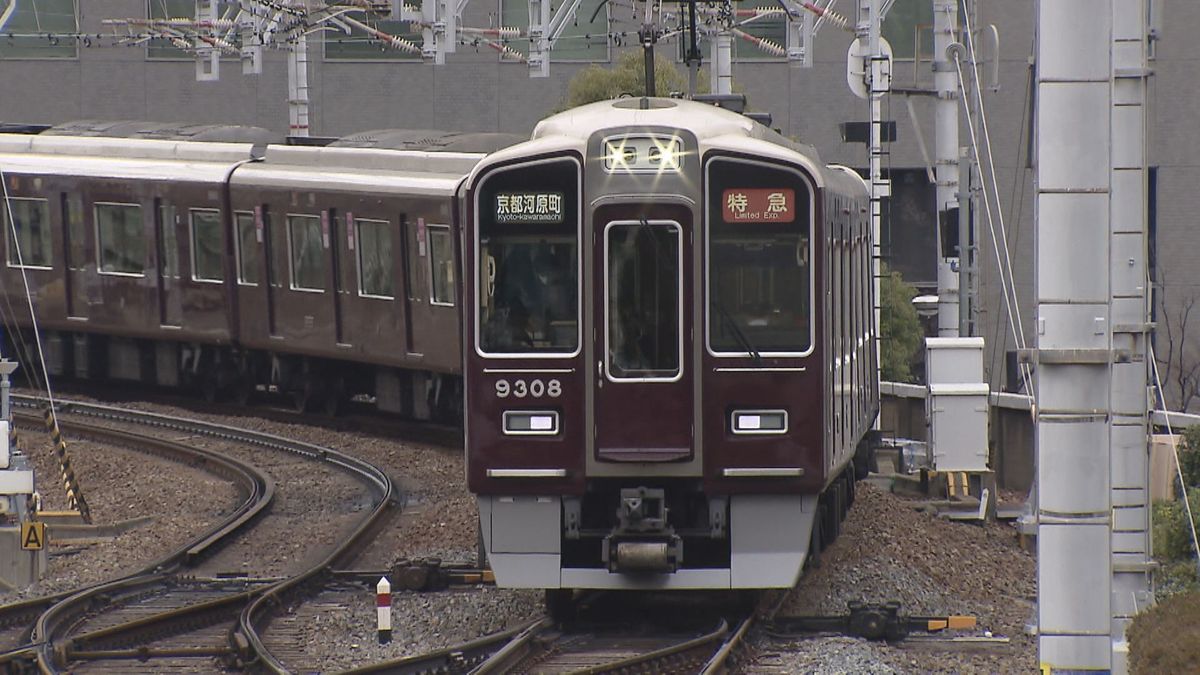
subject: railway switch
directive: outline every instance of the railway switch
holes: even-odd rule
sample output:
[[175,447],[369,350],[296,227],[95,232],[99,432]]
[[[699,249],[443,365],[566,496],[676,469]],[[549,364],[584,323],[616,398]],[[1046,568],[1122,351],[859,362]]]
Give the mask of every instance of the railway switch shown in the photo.
[[934,633],[944,630],[959,630],[976,628],[976,617],[959,615],[937,616],[910,616],[900,612],[901,603],[894,601],[883,603],[871,603],[853,602],[848,603],[849,614],[829,616],[790,616],[776,617],[769,626],[769,631],[777,635],[786,636],[803,633],[833,632],[873,640],[899,641],[904,639],[914,632]]

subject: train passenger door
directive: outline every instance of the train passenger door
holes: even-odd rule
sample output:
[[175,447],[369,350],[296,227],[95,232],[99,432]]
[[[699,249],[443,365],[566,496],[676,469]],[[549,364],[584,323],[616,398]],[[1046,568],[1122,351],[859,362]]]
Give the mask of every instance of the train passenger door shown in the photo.
[[180,285],[178,232],[175,206],[156,198],[155,203],[155,244],[156,248],[159,321],[160,325],[178,327],[182,321],[182,300],[183,290]]
[[595,218],[595,265],[594,300],[596,373],[595,399],[595,460],[609,462],[660,462],[687,461],[693,457],[693,419],[691,322],[683,319],[691,314],[690,214],[685,209],[660,209],[654,212],[626,207],[599,208]]
[[62,193],[60,196],[64,227],[64,244],[67,275],[66,309],[68,318],[79,320],[86,320],[89,312],[88,289],[89,274],[88,267],[90,249],[87,239],[87,230],[84,223],[84,211],[82,197],[77,193]]

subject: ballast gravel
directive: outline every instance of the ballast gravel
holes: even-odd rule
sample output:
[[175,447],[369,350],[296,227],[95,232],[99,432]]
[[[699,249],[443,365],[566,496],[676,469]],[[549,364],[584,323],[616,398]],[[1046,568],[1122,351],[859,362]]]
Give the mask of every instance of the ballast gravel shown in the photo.
[[[935,643],[890,645],[837,636],[775,638],[753,630],[737,669],[749,673],[1036,673],[1036,640],[1023,631],[1035,607],[1034,558],[1017,546],[1015,530],[1004,524],[973,525],[949,522],[877,487],[862,484],[838,541],[823,553],[820,566],[807,572],[783,604],[781,614],[845,613],[847,601],[900,601],[906,614],[970,614],[978,617],[980,628],[969,635],[1009,638],[1009,644],[963,649]],[[50,544],[50,563],[45,578],[32,589],[0,595],[0,603],[64,590],[129,573],[199,532],[234,503],[232,487],[197,470],[86,442],[70,444],[74,464],[97,523],[108,524],[149,516],[151,521],[110,539]],[[273,641],[294,641],[289,666],[298,671],[335,671],[451,646],[541,615],[541,593],[493,588],[393,593],[393,639],[389,645],[376,644],[374,594],[365,589],[325,593],[272,624]],[[466,563],[475,557],[477,510],[466,488],[462,451],[318,426],[263,420],[248,410],[245,416],[214,414],[201,405],[124,404],[120,405],[248,428],[331,447],[381,466],[400,487],[405,508],[354,566],[361,570],[385,570],[404,560],[435,558]],[[32,440],[39,434],[25,432],[46,509],[65,507],[49,443]],[[305,532],[275,532],[270,541],[256,541],[255,550],[284,550]],[[313,509],[335,503],[314,496]]]

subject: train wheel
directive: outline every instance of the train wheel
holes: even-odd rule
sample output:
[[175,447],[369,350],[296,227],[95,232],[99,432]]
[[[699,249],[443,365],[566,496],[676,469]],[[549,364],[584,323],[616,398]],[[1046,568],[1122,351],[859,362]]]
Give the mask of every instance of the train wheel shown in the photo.
[[326,388],[322,401],[322,411],[328,417],[333,418],[338,416],[343,410],[345,402],[345,384],[343,378],[338,377]]
[[547,614],[557,622],[562,623],[568,622],[574,619],[576,607],[574,601],[574,594],[572,589],[545,589],[545,606]]
[[321,388],[320,383],[316,381],[314,377],[310,375],[304,378],[297,388],[292,391],[292,395],[293,407],[296,412],[301,413],[310,412],[316,408],[320,398]]
[[213,370],[207,370],[200,375],[199,386],[200,393],[203,399],[209,403],[213,403],[219,400],[221,391],[219,380],[218,373]]
[[243,373],[238,376],[232,386],[231,393],[231,400],[238,405],[246,405],[250,403],[256,393],[255,386],[253,379],[248,373]]

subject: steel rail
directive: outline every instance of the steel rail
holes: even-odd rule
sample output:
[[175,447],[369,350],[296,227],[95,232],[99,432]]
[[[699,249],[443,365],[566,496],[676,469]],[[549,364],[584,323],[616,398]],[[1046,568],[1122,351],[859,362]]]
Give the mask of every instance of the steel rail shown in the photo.
[[[245,662],[279,672],[287,672],[283,665],[269,652],[258,633],[257,620],[264,626],[269,623],[270,611],[280,606],[285,594],[298,592],[308,584],[319,581],[329,574],[338,564],[352,557],[384,521],[384,515],[396,502],[396,493],[392,481],[383,471],[367,462],[329,448],[273,435],[214,423],[147,412],[127,410],[99,404],[58,401],[59,412],[84,415],[106,420],[172,429],[289,453],[330,464],[362,481],[377,497],[375,508],[364,518],[347,539],[326,557],[308,570],[295,577],[250,592],[243,600],[249,600],[239,617],[237,630],[231,637],[231,649]],[[58,662],[51,641],[44,641],[39,648],[39,665],[44,669]],[[27,407],[37,407],[45,402],[37,397],[16,396],[13,403]]]
[[465,672],[486,660],[497,651],[497,644],[508,643],[531,628],[547,620],[543,618],[538,618],[510,629],[481,637],[471,641],[421,654],[359,667],[342,672],[338,675],[440,675]]
[[[191,465],[231,481],[243,499],[230,515],[216,525],[208,532],[123,579],[145,578],[164,571],[194,564],[218,545],[220,532],[231,534],[238,531],[270,505],[275,491],[270,478],[252,466],[222,454],[136,434],[64,421],[61,426],[65,431],[89,436],[106,442],[120,443],[136,451]],[[0,664],[9,664],[31,658],[44,641],[46,625],[39,630],[40,620],[49,610],[86,591],[69,591],[0,607],[0,623],[11,626],[20,623],[35,624],[26,636],[30,644],[0,653]],[[40,418],[17,411],[15,415],[23,422],[40,427]]]

